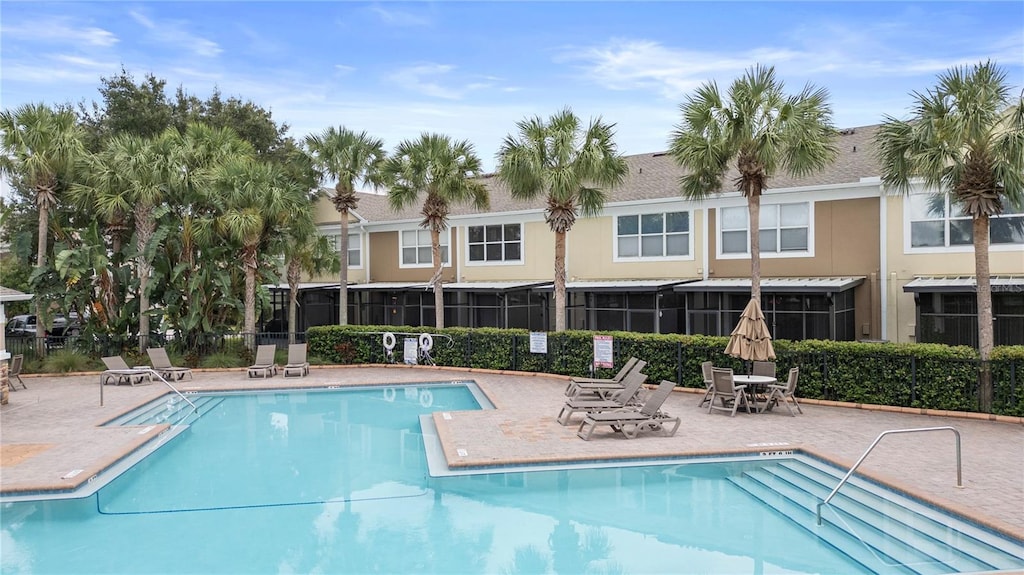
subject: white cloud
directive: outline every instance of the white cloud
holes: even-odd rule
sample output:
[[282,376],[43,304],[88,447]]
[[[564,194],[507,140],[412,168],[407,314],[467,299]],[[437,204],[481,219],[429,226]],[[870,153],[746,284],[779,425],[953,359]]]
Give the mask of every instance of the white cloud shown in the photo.
[[137,10],[133,10],[128,13],[135,21],[148,30],[147,37],[152,39],[158,43],[166,45],[204,57],[216,57],[223,51],[218,43],[189,32],[186,28],[187,22],[169,20],[157,22]]
[[114,46],[120,41],[115,34],[105,29],[91,26],[77,27],[69,23],[66,18],[54,17],[28,21],[19,26],[5,25],[0,28],[0,34],[8,38],[12,38],[51,45],[58,43],[78,46],[83,45],[106,48]]
[[397,10],[392,7],[386,8],[379,4],[374,4],[367,9],[380,19],[384,23],[388,25],[402,27],[417,27],[428,26],[432,23],[429,18],[416,14],[406,10]]
[[334,68],[338,75],[346,75],[354,71],[358,68],[352,66],[340,64],[335,64]]
[[462,98],[464,90],[442,86],[437,80],[455,69],[453,65],[435,64],[423,64],[399,69],[388,76],[387,80],[397,85],[404,90],[437,98],[456,100]]

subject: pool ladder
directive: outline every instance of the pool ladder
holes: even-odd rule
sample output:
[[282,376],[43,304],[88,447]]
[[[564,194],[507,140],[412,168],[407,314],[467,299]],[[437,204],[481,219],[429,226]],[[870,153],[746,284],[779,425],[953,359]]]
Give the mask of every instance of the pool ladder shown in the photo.
[[823,506],[828,504],[841,488],[846,483],[869,454],[886,435],[903,433],[924,432],[950,430],[955,434],[955,439],[957,487],[962,488],[961,446],[961,436],[959,430],[951,426],[942,426],[938,427],[918,428],[887,430],[878,435],[878,436],[825,499],[817,504],[816,515],[817,525],[821,525],[822,521],[821,513]]

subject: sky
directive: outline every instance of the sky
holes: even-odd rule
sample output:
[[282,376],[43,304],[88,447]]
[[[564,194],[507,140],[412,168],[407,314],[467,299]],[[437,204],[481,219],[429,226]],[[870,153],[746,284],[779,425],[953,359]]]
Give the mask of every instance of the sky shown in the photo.
[[626,155],[662,151],[680,118],[679,105],[703,83],[713,81],[724,89],[753,65],[774,66],[790,94],[810,83],[828,89],[837,128],[878,124],[886,116],[909,118],[912,91],[926,91],[949,68],[993,60],[1001,66],[1018,93],[1024,84],[1024,2],[751,2],[544,2],[388,2],[172,2],[78,1],[57,3],[1,0],[0,5],[0,108],[9,109],[30,101],[51,104],[99,101],[100,77],[115,77],[123,67],[139,82],[149,73],[166,81],[169,95],[178,87],[204,99],[217,87],[223,94],[252,101],[271,111],[275,120],[290,125],[290,135],[298,139],[332,126],[343,126],[382,138],[389,149],[426,131],[472,141],[486,171],[494,170],[497,149],[519,121],[532,116],[547,117],[566,106],[586,119],[598,117],[615,124],[618,149]]

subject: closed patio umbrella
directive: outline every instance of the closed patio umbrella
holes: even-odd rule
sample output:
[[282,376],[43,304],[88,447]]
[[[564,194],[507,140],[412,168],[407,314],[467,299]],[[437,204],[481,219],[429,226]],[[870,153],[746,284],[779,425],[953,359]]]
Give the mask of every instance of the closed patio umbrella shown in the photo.
[[731,333],[730,339],[725,351],[729,355],[748,361],[769,361],[776,357],[767,325],[758,299],[751,298],[741,315],[738,324]]

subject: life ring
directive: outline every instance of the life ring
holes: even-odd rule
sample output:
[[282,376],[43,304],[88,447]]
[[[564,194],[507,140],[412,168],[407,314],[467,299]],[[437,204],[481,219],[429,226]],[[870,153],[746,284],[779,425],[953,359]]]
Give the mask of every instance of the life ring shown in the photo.
[[421,349],[428,351],[432,349],[433,341],[432,336],[428,333],[422,333],[419,338],[419,345]]
[[385,332],[383,335],[383,344],[385,348],[389,351],[393,350],[396,344],[396,338],[394,334],[390,332]]
[[395,388],[383,388],[383,397],[385,401],[389,402],[393,402],[396,397],[396,392]]
[[431,391],[427,390],[422,390],[419,394],[419,402],[422,407],[431,407],[433,402],[433,397]]

